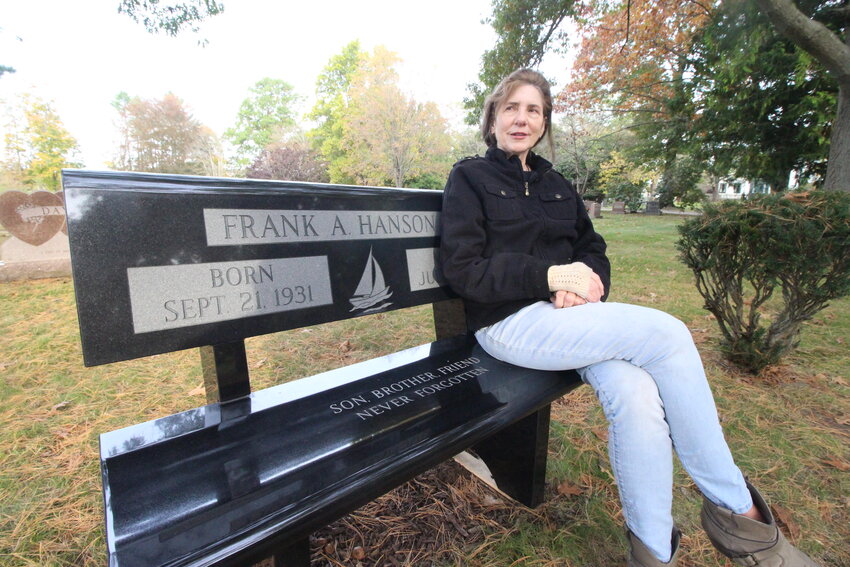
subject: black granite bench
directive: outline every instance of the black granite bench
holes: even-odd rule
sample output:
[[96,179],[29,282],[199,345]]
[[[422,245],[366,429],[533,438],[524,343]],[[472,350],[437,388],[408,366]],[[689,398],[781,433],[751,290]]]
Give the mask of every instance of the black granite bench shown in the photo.
[[[580,384],[577,374],[530,371],[493,360],[466,334],[461,304],[435,277],[434,264],[441,196],[439,192],[162,175],[65,170],[63,176],[74,280],[85,365],[91,366],[200,346],[208,405],[101,435],[100,446],[109,566],[246,565],[273,555],[277,566],[309,566],[309,534],[454,455],[470,447],[487,464],[500,489],[529,506],[539,504],[543,495],[551,402]],[[244,338],[406,307],[433,304],[437,342],[251,393]]]

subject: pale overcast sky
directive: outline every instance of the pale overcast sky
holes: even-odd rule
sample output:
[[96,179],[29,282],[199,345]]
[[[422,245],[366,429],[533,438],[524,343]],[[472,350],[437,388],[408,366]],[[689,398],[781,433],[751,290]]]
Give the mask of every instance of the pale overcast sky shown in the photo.
[[[239,105],[255,82],[265,77],[287,80],[307,100],[301,110],[306,112],[313,104],[316,78],[331,57],[351,41],[358,38],[365,51],[382,44],[404,60],[400,68],[401,86],[418,100],[438,102],[445,117],[458,124],[462,118],[461,104],[468,82],[476,80],[481,56],[496,40],[491,27],[480,22],[490,14],[490,0],[433,0],[429,2],[407,2],[403,0],[315,0],[304,2],[261,0],[223,0],[225,12],[202,23],[200,33],[185,32],[175,39],[148,33],[142,26],[117,13],[118,0],[3,0],[0,4],[0,64],[14,67],[17,72],[0,77],[0,100],[12,101],[18,93],[28,92],[53,102],[64,124],[80,144],[86,168],[99,169],[111,158],[116,134],[111,100],[121,91],[147,98],[160,98],[169,91],[180,97],[196,118],[219,134],[234,123]],[[208,39],[206,47],[197,46],[200,38]]]

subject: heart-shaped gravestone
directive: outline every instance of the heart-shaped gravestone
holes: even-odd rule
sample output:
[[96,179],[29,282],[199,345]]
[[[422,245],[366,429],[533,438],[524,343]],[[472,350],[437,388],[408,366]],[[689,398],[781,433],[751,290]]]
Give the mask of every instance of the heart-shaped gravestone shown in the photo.
[[45,191],[39,191],[29,194],[17,191],[6,191],[0,195],[0,223],[14,236],[22,241],[34,246],[38,246],[48,241],[63,228],[65,221],[64,203],[61,197],[54,193]]

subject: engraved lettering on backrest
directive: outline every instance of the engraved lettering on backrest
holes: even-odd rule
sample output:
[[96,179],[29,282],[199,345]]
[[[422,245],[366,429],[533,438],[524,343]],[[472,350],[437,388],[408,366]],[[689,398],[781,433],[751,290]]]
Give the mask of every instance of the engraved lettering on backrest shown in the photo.
[[204,218],[208,246],[237,246],[257,244],[317,242],[351,240],[413,238],[432,237],[437,235],[439,213],[435,211],[368,211],[284,210],[214,209],[204,209]]
[[327,256],[244,261],[132,268],[127,271],[135,334],[216,322],[324,305],[333,304]]

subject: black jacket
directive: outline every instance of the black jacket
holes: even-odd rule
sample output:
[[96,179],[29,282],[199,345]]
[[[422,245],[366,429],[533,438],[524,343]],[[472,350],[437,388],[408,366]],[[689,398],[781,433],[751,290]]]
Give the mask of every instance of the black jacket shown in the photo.
[[484,157],[467,158],[456,163],[447,181],[440,218],[441,228],[440,265],[445,282],[464,299],[468,328],[473,331],[492,324],[537,301],[550,299],[546,273],[550,266],[582,261],[598,274],[605,286],[606,298],[610,287],[610,267],[603,238],[595,232],[583,203],[570,183],[552,168],[552,164],[530,152],[526,160],[532,171],[526,183],[519,159],[515,156],[508,159],[502,149],[490,148]]

